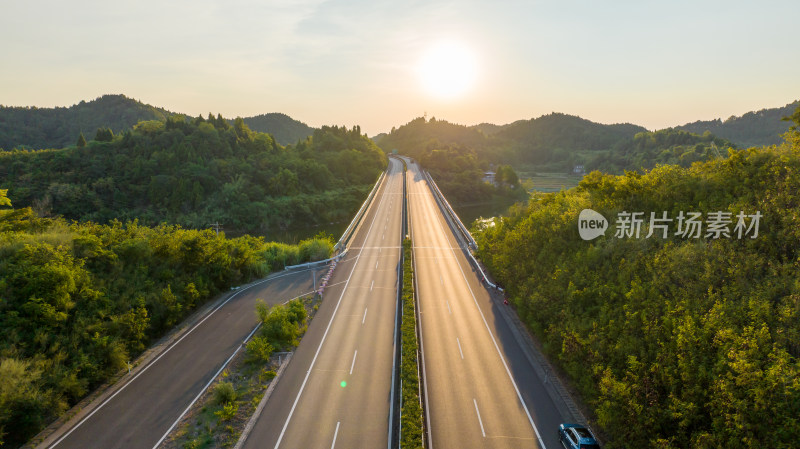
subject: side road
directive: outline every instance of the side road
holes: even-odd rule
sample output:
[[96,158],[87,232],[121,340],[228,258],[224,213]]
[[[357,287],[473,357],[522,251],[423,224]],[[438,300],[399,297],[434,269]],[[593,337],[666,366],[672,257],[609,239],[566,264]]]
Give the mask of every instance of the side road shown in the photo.
[[132,369],[78,404],[61,419],[34,438],[26,447],[49,448],[152,448],[174,421],[225,361],[231,355],[257,324],[255,309],[256,299],[262,299],[269,304],[276,304],[312,291],[314,276],[319,280],[327,266],[279,272],[222,295],[193,314],[172,332],[140,356],[132,365]]

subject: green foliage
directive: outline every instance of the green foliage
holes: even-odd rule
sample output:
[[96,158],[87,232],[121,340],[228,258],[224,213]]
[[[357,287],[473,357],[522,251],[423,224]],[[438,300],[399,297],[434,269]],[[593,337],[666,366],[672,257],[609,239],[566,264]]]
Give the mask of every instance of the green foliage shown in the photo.
[[129,129],[140,120],[164,120],[170,113],[165,110],[153,107],[121,95],[105,95],[92,101],[80,103],[67,108],[8,107],[0,106],[0,149],[11,150],[16,148],[23,149],[63,148],[75,144],[75,137],[83,130],[91,130],[106,128],[121,132]]
[[732,116],[725,120],[697,121],[676,128],[701,135],[708,132],[720,137],[734,142],[737,146],[745,148],[755,146],[772,145],[781,143],[780,136],[787,131],[788,125],[782,122],[782,118],[791,115],[793,110],[800,106],[800,102],[796,101],[783,107],[765,109],[746,113],[740,117]]
[[[3,441],[10,447],[18,447],[95,388],[123,369],[155,339],[159,337],[215,294],[268,273],[277,259],[283,259],[288,251],[296,264],[307,260],[298,246],[282,245],[278,247],[251,236],[228,239],[209,230],[199,231],[164,225],[153,228],[141,226],[136,222],[122,223],[114,220],[110,225],[69,223],[60,219],[42,219],[27,209],[0,210],[0,330],[0,429]],[[305,321],[305,310],[291,302],[285,309],[285,317],[293,323]],[[248,355],[264,358],[272,351],[267,343],[258,347],[248,347]],[[319,252],[316,256],[329,257]]]
[[258,132],[269,133],[273,136],[276,142],[282,145],[286,145],[293,144],[310,136],[314,133],[314,129],[303,123],[293,119],[285,114],[277,113],[269,113],[243,119],[244,123],[251,129]]
[[220,220],[228,232],[259,234],[295,227],[305,227],[349,220],[387,164],[386,156],[357,128],[324,127],[293,147],[280,147],[269,134],[252,132],[240,118],[231,126],[222,116],[188,119],[181,115],[172,115],[164,121],[144,121],[115,138],[110,130],[79,151],[75,148],[56,150],[0,152],[0,175],[14,204],[23,207],[32,206],[43,215],[61,215],[69,219],[107,223],[114,219],[127,220],[138,219],[142,224],[176,223],[188,228],[203,228]]
[[224,381],[216,384],[214,388],[213,394],[214,398],[214,404],[221,405],[227,405],[232,403],[236,400],[237,396],[234,386],[231,382]]
[[636,134],[633,139],[620,142],[611,149],[607,151],[598,152],[586,165],[589,170],[599,170],[610,173],[621,173],[627,170],[645,170],[650,169],[660,164],[678,165],[684,167],[689,167],[692,163],[711,160],[717,157],[727,156],[727,149],[735,147],[733,143],[714,136],[707,132],[703,136],[672,128],[651,132],[644,132]]
[[[629,172],[620,177],[591,172],[577,188],[556,194],[539,194],[525,207],[514,208],[508,218],[494,219],[494,224],[475,231],[480,258],[506,288],[520,316],[543,343],[545,349],[567,373],[595,413],[609,441],[606,447],[717,447],[748,448],[796,446],[800,428],[800,284],[800,246],[800,207],[795,193],[800,189],[800,145],[790,142],[778,147],[732,151],[727,159],[716,159],[686,168],[663,165],[643,174]],[[606,236],[587,243],[579,238],[576,225],[579,212],[589,207],[612,219],[619,211],[666,212],[673,218],[681,211],[763,213],[757,239],[719,239],[647,238],[615,239],[613,222]]]
[[401,396],[401,438],[400,447],[405,448],[422,448],[423,412],[420,403],[419,389],[420,385],[417,362],[419,350],[416,331],[415,295],[414,291],[411,240],[405,239],[403,243],[404,259],[403,271],[402,304],[403,308],[401,330],[401,360],[400,375],[402,387]]
[[79,136],[76,144],[78,148],[84,148],[87,144],[87,142],[82,132],[81,132]]
[[261,323],[260,335],[276,349],[285,350],[298,345],[298,338],[302,332],[305,321],[307,315],[302,300],[296,298],[285,305],[276,305],[269,307],[261,300],[258,301],[256,311],[258,317]]
[[[612,173],[621,173],[625,170],[648,170],[659,164],[675,164],[687,167],[694,162],[711,160],[718,155],[715,145],[723,157],[727,155],[727,148],[737,147],[732,142],[715,136],[704,130],[697,134],[681,129],[668,129],[650,132],[639,126],[628,124],[604,125],[566,114],[553,113],[535,119],[519,121],[501,126],[483,124],[471,127],[452,124],[441,120],[418,118],[378,139],[380,147],[388,153],[394,149],[423,161],[434,150],[456,149],[457,157],[474,158],[482,169],[486,169],[489,163],[497,164],[501,185],[513,186],[513,177],[506,180],[504,170],[499,169],[506,164],[516,166],[522,163],[529,170],[552,173],[571,173],[576,165],[583,165],[590,170],[596,169]],[[766,132],[777,139],[781,131],[771,128]],[[476,192],[472,190],[463,197],[472,197]],[[455,188],[452,193],[458,194],[464,190]],[[463,165],[464,160],[452,165]]]
[[114,139],[114,134],[111,129],[106,127],[107,128],[98,128],[95,136],[94,140],[100,142],[110,142]]
[[383,150],[388,153],[396,149],[400,153],[417,159],[421,158],[427,148],[431,146],[445,146],[452,145],[458,147],[464,146],[476,149],[487,159],[487,155],[482,152],[491,148],[495,141],[489,138],[482,132],[477,129],[451,123],[433,118],[427,120],[421,116],[397,129],[393,128],[390,134],[382,136],[377,142]]
[[252,363],[262,364],[268,362],[273,351],[273,347],[265,337],[261,336],[255,336],[246,345],[247,360]]
[[431,144],[420,157],[419,162],[430,172],[438,186],[451,204],[456,205],[494,201],[523,200],[527,199],[527,192],[519,187],[519,183],[516,173],[509,165],[500,166],[498,170],[500,177],[496,185],[489,184],[483,180],[485,170],[489,168],[487,162],[479,160],[475,151],[470,148],[456,145],[439,146]]
[[11,202],[7,195],[8,190],[6,189],[0,189],[0,206],[12,206]]
[[216,416],[222,421],[228,421],[232,419],[236,414],[238,410],[238,404],[232,401],[224,404],[221,409],[214,412],[215,416]]

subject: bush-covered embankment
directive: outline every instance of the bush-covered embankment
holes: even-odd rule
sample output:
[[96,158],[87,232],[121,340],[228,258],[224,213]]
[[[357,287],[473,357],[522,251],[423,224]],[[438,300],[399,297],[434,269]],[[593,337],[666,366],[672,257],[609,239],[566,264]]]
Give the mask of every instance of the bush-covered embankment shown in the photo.
[[[620,177],[591,172],[576,188],[556,194],[539,194],[527,205],[475,232],[481,259],[507,290],[522,319],[542,341],[548,354],[565,370],[595,414],[599,426],[608,439],[608,448],[639,447],[747,448],[796,447],[800,433],[800,203],[800,134],[795,129],[781,146],[731,152],[728,158],[694,164],[689,168],[662,165],[644,174],[630,173]],[[609,230],[596,240],[583,241],[578,234],[578,215],[584,209],[593,209],[609,219]],[[639,236],[616,236],[624,212],[645,212]],[[699,212],[700,236],[687,232],[689,212]],[[655,221],[650,238],[650,212],[673,221]],[[760,214],[757,237],[754,216]],[[800,109],[793,118],[800,127]],[[715,233],[717,225],[729,233]]]
[[[77,224],[58,219],[42,219],[27,208],[0,210],[0,372],[0,441],[10,448],[21,445],[92,390],[123,369],[156,338],[162,335],[215,294],[289,264],[329,257],[333,243],[327,238],[310,239],[297,245],[266,243],[263,239],[248,236],[231,239],[208,230],[189,230],[174,226],[143,227],[134,222],[101,225],[92,223]],[[0,206],[10,206],[5,190],[0,190]]]

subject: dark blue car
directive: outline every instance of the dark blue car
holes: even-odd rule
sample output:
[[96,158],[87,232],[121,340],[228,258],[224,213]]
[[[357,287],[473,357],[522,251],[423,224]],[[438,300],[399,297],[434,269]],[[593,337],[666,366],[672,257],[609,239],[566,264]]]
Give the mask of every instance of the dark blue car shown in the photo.
[[576,424],[569,424],[565,423],[559,425],[559,437],[562,444],[566,449],[600,449],[600,447],[591,431],[584,426]]

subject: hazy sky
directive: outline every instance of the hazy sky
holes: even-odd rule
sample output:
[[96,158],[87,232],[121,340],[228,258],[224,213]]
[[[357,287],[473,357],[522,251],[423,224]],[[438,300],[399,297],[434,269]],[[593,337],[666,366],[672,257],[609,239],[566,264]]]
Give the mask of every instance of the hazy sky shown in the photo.
[[[220,1],[2,0],[0,7],[0,105],[67,106],[108,93],[120,93],[153,105],[193,115],[211,112],[233,117],[280,111],[316,127],[324,124],[359,125],[372,136],[425,114],[467,125],[483,122],[501,124],[560,111],[603,123],[632,122],[654,130],[700,119],[725,118],[761,108],[782,106],[800,98],[800,64],[796,33],[800,4],[797,0],[708,1],[580,0],[517,1],[249,0]],[[471,55],[475,68],[474,81],[463,93],[443,99],[428,92],[417,70],[425,52],[441,41],[455,42]]]

